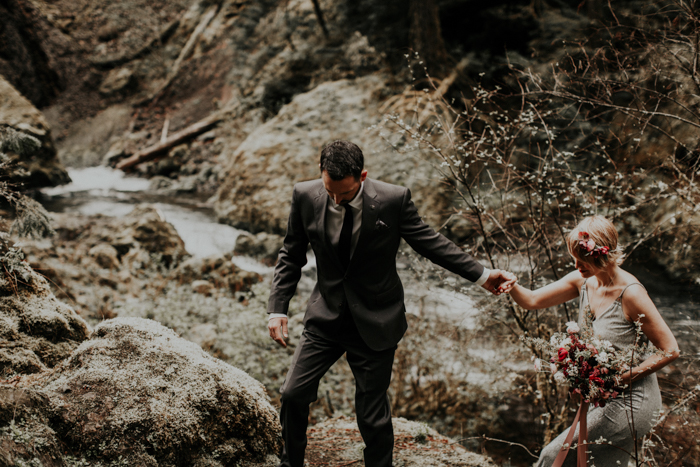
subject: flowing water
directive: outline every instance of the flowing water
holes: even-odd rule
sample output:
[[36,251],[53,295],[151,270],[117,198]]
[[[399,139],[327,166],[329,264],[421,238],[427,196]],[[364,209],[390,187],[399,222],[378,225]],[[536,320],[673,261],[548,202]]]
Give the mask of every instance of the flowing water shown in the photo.
[[[184,242],[186,251],[194,257],[203,257],[231,252],[241,231],[230,226],[218,223],[213,211],[202,198],[179,194],[177,198],[154,194],[149,191],[149,180],[140,178],[125,176],[123,172],[102,166],[82,169],[69,169],[69,174],[73,182],[63,186],[41,190],[46,197],[44,204],[50,212],[73,212],[84,215],[125,216],[141,203],[149,203],[158,209],[165,220],[173,225]],[[265,266],[247,257],[242,256],[232,259],[241,269],[262,273],[269,272],[271,268]]]

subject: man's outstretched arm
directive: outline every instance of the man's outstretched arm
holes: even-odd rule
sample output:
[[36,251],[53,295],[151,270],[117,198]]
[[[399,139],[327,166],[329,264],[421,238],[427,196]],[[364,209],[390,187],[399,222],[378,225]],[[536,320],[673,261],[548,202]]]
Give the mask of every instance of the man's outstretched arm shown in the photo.
[[267,311],[270,316],[268,322],[268,328],[271,337],[282,346],[286,347],[286,338],[288,337],[287,318],[289,303],[294,294],[301,275],[301,270],[307,261],[306,254],[309,242],[302,221],[299,203],[299,195],[295,186],[292,198],[291,208],[283,246],[280,250],[274,273]]
[[406,189],[402,203],[401,235],[414,250],[434,263],[471,281],[476,283],[495,295],[508,292],[513,287],[517,280],[516,276],[510,272],[497,269],[488,270],[471,256],[444,236],[436,232],[421,219],[411,198],[410,190]]

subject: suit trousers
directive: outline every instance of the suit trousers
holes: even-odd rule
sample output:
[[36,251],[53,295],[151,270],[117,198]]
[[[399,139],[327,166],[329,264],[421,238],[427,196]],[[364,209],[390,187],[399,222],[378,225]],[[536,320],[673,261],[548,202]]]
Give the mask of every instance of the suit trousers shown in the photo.
[[333,339],[313,329],[305,329],[297,347],[289,370],[281,390],[281,418],[283,445],[280,467],[303,467],[307,438],[306,434],[310,404],[317,399],[317,393],[320,379],[345,352],[356,382],[355,404],[358,427],[365,444],[364,459],[366,467],[391,467],[394,441],[389,399],[387,395],[396,347],[382,351],[374,351],[365,344],[351,320]]

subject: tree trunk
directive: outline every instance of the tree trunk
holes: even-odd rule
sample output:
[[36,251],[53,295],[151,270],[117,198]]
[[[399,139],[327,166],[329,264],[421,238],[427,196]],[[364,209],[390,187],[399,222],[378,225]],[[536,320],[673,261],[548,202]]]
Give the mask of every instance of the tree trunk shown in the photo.
[[446,73],[449,57],[442,37],[438,6],[436,0],[410,0],[409,15],[411,20],[409,35],[411,48],[418,53],[420,58],[425,64],[428,74],[435,77],[443,77]]

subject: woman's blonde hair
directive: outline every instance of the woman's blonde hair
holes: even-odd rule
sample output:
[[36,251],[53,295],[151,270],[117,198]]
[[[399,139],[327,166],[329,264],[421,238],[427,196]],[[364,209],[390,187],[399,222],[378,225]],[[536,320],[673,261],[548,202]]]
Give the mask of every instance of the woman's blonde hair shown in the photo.
[[[612,262],[620,266],[624,260],[624,254],[622,249],[618,244],[618,233],[611,221],[604,217],[599,215],[594,215],[583,219],[567,236],[567,246],[570,253],[576,258],[586,263],[591,264],[598,268],[604,268]],[[609,248],[607,254],[591,255],[585,248],[581,247],[579,242],[586,237],[596,243],[594,248],[605,247]]]

